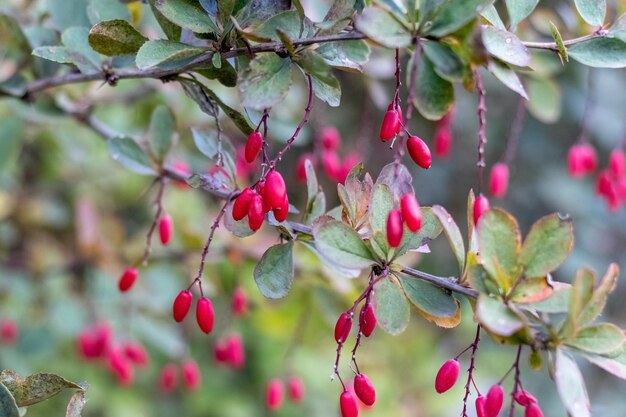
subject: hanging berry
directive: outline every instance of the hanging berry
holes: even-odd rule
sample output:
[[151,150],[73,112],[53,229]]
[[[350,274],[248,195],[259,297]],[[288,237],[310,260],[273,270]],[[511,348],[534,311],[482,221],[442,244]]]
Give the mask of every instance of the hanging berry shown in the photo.
[[449,390],[456,382],[458,378],[460,369],[459,362],[455,359],[449,359],[442,365],[438,372],[436,376],[435,383],[435,388],[437,392],[441,394]]
[[134,268],[127,268],[121,276],[118,283],[119,291],[124,292],[130,290],[136,281],[138,274],[138,270]]
[[198,300],[196,307],[196,316],[197,322],[200,328],[203,332],[207,334],[211,332],[213,328],[214,324],[214,311],[213,306],[211,300],[205,297],[203,297]]
[[401,210],[402,218],[410,231],[414,233],[418,232],[421,227],[422,218],[421,213],[421,209],[418,202],[413,194],[405,194],[401,199]]
[[250,163],[254,162],[258,155],[261,150],[263,142],[263,138],[260,132],[254,130],[248,137],[247,141],[246,141],[244,153],[246,162]]
[[267,389],[266,398],[266,405],[269,410],[275,410],[279,409],[282,405],[283,399],[283,382],[277,379],[274,379],[269,382]]
[[182,290],[177,296],[174,301],[173,306],[173,317],[176,322],[182,322],[188,313],[190,309],[192,303],[193,297],[191,292],[187,290]]
[[183,382],[185,386],[189,391],[193,391],[197,390],[200,386],[201,382],[201,374],[198,365],[195,361],[191,360],[186,360],[182,365],[182,370]]
[[482,215],[490,209],[489,200],[481,194],[474,200],[473,212],[473,216],[474,224],[477,225],[479,220]]
[[487,413],[487,417],[497,417],[503,405],[504,393],[502,386],[500,384],[496,384],[491,387],[488,392],[486,397],[485,406]]
[[355,393],[361,402],[366,405],[371,406],[375,403],[376,395],[374,386],[369,378],[364,374],[357,374],[354,379],[354,389]]
[[386,229],[387,242],[391,247],[395,248],[399,246],[402,240],[403,232],[403,228],[402,215],[400,210],[394,210],[396,209],[390,211],[387,218]]
[[334,332],[334,336],[337,343],[344,343],[347,339],[350,333],[351,328],[352,324],[352,317],[347,311],[341,314],[336,323]]
[[375,316],[374,309],[371,303],[366,303],[362,308],[359,317],[360,318],[361,332],[365,337],[369,337],[373,332],[377,324],[377,320]]
[[411,136],[407,141],[407,149],[412,160],[419,166],[424,169],[430,168],[432,163],[432,158],[430,150],[425,142],[416,136]]
[[301,379],[297,377],[291,377],[288,382],[288,394],[289,398],[293,403],[297,404],[303,401],[304,395],[305,390],[304,385]]
[[505,195],[508,187],[509,175],[509,169],[507,165],[501,162],[495,164],[492,168],[490,176],[489,187],[491,195],[496,198],[500,198]]
[[238,195],[233,204],[232,212],[232,216],[234,220],[238,221],[243,219],[247,215],[253,198],[256,194],[251,188],[246,188]]
[[358,417],[358,405],[352,393],[348,391],[344,391],[340,397],[340,408],[342,417]]
[[388,141],[394,137],[399,130],[400,122],[398,112],[395,110],[388,110],[385,115],[381,125],[380,134],[380,139],[384,141]]

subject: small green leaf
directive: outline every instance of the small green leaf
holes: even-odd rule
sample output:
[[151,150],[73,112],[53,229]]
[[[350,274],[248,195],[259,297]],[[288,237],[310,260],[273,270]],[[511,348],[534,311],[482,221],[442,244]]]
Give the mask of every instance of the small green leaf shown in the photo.
[[496,60],[489,61],[488,67],[489,71],[505,85],[510,89],[516,92],[521,96],[527,100],[528,100],[528,96],[522,83],[515,71],[514,71],[508,66]]
[[64,64],[74,64],[74,58],[71,51],[67,48],[62,46],[42,46],[33,49],[32,54],[37,57],[39,57],[51,61]]
[[621,40],[622,42],[626,42],[626,13],[623,13],[615,22],[609,29],[608,36],[614,37]]
[[[213,54],[211,65],[197,68],[193,71],[209,79],[217,79],[222,84],[227,87],[233,87],[237,85],[237,73],[233,66],[226,60],[221,60],[221,56],[218,54]],[[214,65],[214,61],[219,60],[221,65],[219,68]]]
[[529,99],[527,103],[527,108],[532,115],[540,121],[546,123],[554,123],[559,119],[561,112],[561,91],[558,85],[552,79],[544,79],[530,78],[527,84],[527,88]]
[[181,37],[181,27],[173,23],[164,16],[155,5],[160,0],[148,0],[151,10],[155,17],[159,25],[169,40],[179,41]]
[[570,296],[568,308],[566,311],[568,314],[567,318],[563,323],[559,331],[560,335],[566,337],[570,337],[575,334],[578,328],[586,324],[586,322],[581,323],[580,318],[581,313],[593,295],[593,289],[595,284],[596,276],[594,272],[586,267],[578,269],[572,286],[570,292]]
[[11,393],[4,384],[0,383],[0,415],[3,417],[20,417],[20,414],[14,398]]
[[457,308],[456,299],[452,296],[450,292],[425,281],[407,276],[401,276],[400,279],[405,292],[410,302],[421,311],[433,316],[445,318],[455,317]]
[[438,219],[447,238],[458,263],[459,269],[459,273],[463,273],[465,262],[465,251],[463,239],[459,227],[448,212],[441,206],[436,205],[432,207],[432,214]]
[[605,68],[621,68],[626,67],[626,42],[616,38],[602,37],[578,43],[569,47],[568,52],[569,56],[581,63],[592,67]]
[[[571,288],[569,284],[559,284],[559,286],[555,288],[551,296],[545,300],[530,304],[530,306],[538,312],[555,314],[560,313],[568,313]],[[552,283],[553,287],[556,283]]]
[[609,357],[599,355],[591,354],[584,354],[583,356],[592,363],[610,373],[622,379],[626,380],[626,348],[622,349],[620,353],[616,355],[609,355]]
[[173,114],[167,106],[161,105],[156,108],[153,112],[151,118],[148,135],[152,152],[156,159],[161,162],[164,160],[172,145],[176,127],[176,123]]
[[507,298],[512,302],[517,303],[536,303],[547,299],[551,297],[553,293],[553,287],[549,282],[547,277],[539,277],[535,278],[525,278],[519,281]]
[[410,307],[405,294],[395,278],[390,276],[381,280],[374,285],[374,289],[373,304],[378,325],[386,332],[392,335],[397,335],[403,332],[408,325],[410,318]]
[[88,399],[85,396],[85,392],[81,390],[76,392],[71,398],[68,404],[66,412],[66,417],[81,417],[82,411]]
[[478,299],[476,310],[477,317],[481,325],[491,332],[498,335],[506,337],[511,336],[523,327],[524,325],[520,318],[498,299],[481,294]]
[[156,175],[156,172],[148,156],[137,144],[134,140],[128,137],[121,136],[110,139],[107,143],[110,156],[116,161],[126,168],[139,174],[146,175]]
[[353,70],[362,71],[362,65],[366,63],[369,59],[370,49],[366,42],[362,40],[351,40],[339,42],[329,42],[321,44],[315,51],[323,57],[327,64],[333,67],[344,70]]
[[607,323],[602,323],[584,327],[579,330],[574,338],[565,341],[566,345],[586,352],[598,354],[610,354],[622,349],[626,340],[623,330],[613,324]]
[[608,295],[615,289],[616,284],[619,274],[619,267],[615,264],[611,264],[601,281],[600,285],[595,289],[591,297],[580,312],[579,321],[583,325],[594,320],[601,314],[604,309]]
[[137,53],[136,60],[136,64],[139,69],[147,69],[156,67],[166,70],[179,68],[184,66],[200,56],[206,53],[206,49],[193,46],[173,41],[164,40],[146,41]]
[[506,0],[506,5],[510,19],[510,25],[512,28],[516,27],[519,23],[531,14],[538,4],[539,0]]
[[413,103],[418,110],[426,119],[433,120],[439,120],[450,111],[454,102],[454,90],[452,84],[448,81],[440,77],[435,71],[432,63],[427,56],[423,56],[419,63],[415,83],[415,97]]
[[238,83],[243,105],[252,109],[259,110],[270,107],[282,101],[286,96],[289,90],[291,83],[291,60],[288,58],[282,58],[275,54],[260,54],[253,59],[247,69],[240,73]]
[[306,178],[307,188],[307,204],[311,204],[320,189],[316,173],[311,159],[307,158],[304,162]]
[[575,4],[578,11],[583,19],[588,23],[593,26],[601,26],[603,25],[606,13],[606,0],[575,0]]
[[317,52],[308,49],[297,55],[294,60],[304,71],[312,76],[312,85],[314,94],[321,100],[333,107],[339,106],[341,92],[339,82],[331,72],[330,66],[326,62]]
[[524,242],[519,260],[524,267],[524,274],[527,278],[542,277],[556,269],[563,263],[571,251],[574,243],[573,228],[571,218],[562,216],[556,213],[551,215],[546,216],[534,223]]
[[578,417],[591,417],[589,401],[583,377],[576,363],[565,353],[563,349],[556,349],[555,373],[554,378],[562,402],[570,415]]
[[409,46],[412,38],[408,30],[389,13],[381,8],[377,7],[368,7],[359,15],[357,15],[355,22],[356,28],[370,39],[384,46],[391,48],[401,48]]
[[64,46],[77,54],[73,55],[75,65],[84,73],[98,72],[102,63],[100,56],[97,52],[93,50],[88,41],[89,33],[89,29],[84,27],[70,27],[63,32],[61,38]]
[[91,28],[88,39],[89,43],[94,50],[104,55],[111,56],[135,54],[148,39],[142,35],[131,25],[125,20],[117,20],[102,21]]
[[529,65],[531,57],[525,45],[513,34],[507,31],[503,30],[487,25],[482,25],[482,38],[484,46],[491,55],[505,62],[521,67],[525,67]]
[[285,297],[288,293],[292,283],[294,275],[293,262],[293,241],[283,244],[278,244],[271,247],[264,253],[255,268],[254,273],[254,279],[261,293],[268,298],[276,299]]
[[342,30],[349,24],[351,19],[355,12],[355,0],[335,0],[325,16],[323,22],[328,26],[319,33],[324,34],[333,34],[338,33]]
[[558,53],[561,59],[561,62],[565,61],[569,61],[568,53],[563,41],[562,37],[558,29],[554,23],[550,20],[550,28],[551,34],[555,42],[557,47]]
[[482,11],[481,16],[494,26],[499,29],[506,30],[506,27],[503,22],[497,10],[494,5],[490,5]]
[[433,36],[438,38],[443,37],[458,30],[474,19],[486,8],[492,4],[495,0],[465,0],[461,2],[456,1],[438,2],[433,1],[430,3],[439,3],[439,6],[431,6],[432,12],[428,13],[422,13],[424,17],[420,16],[420,30],[423,34]]
[[465,65],[459,56],[446,43],[438,41],[430,41],[422,39],[420,43],[426,56],[430,59],[434,67],[435,72],[441,77],[448,81],[453,82],[462,81],[466,73],[466,69]]
[[351,228],[343,223],[323,215],[315,221],[313,225],[313,233],[315,240],[315,246],[321,255],[331,262],[346,268],[359,269],[369,267],[375,263],[373,256],[359,235]]
[[281,40],[276,30],[280,30],[291,39],[296,39],[300,37],[301,20],[297,11],[293,10],[289,10],[271,17],[260,25],[252,32],[255,36],[277,42]]
[[155,0],[154,5],[165,18],[171,22],[179,26],[190,30],[196,33],[217,33],[218,29],[210,17],[196,0]]

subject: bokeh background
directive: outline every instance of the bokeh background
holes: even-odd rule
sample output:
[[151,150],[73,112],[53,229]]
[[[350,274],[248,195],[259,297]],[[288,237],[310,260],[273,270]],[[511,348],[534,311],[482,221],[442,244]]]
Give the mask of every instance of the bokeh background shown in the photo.
[[[265,248],[279,241],[276,232],[269,227],[252,237],[239,240],[220,228],[208,259],[204,282],[216,307],[216,328],[210,336],[202,335],[190,318],[181,327],[170,318],[171,302],[180,289],[187,286],[197,270],[201,249],[219,205],[204,193],[170,183],[163,201],[175,224],[174,243],[165,249],[156,243],[148,266],[141,268],[138,285],[128,295],[117,292],[117,278],[126,265],[141,257],[154,210],[150,179],[126,171],[109,157],[103,138],[58,110],[59,103],[80,108],[93,107],[93,116],[115,131],[143,138],[154,107],[166,103],[176,114],[179,139],[169,163],[186,162],[194,172],[206,172],[212,164],[193,145],[190,127],[214,127],[213,120],[200,111],[176,84],[164,84],[155,80],[129,80],[114,88],[96,83],[66,87],[40,95],[32,105],[14,99],[0,99],[0,320],[14,320],[20,330],[16,342],[0,344],[0,369],[14,369],[23,375],[50,371],[90,385],[84,417],[165,416],[338,416],[339,382],[329,382],[335,355],[332,327],[338,314],[347,308],[365,285],[365,277],[351,281],[326,268],[304,247],[296,248],[296,278],[290,295],[282,301],[267,301],[256,289],[251,272]],[[512,168],[509,194],[491,204],[513,212],[525,232],[536,218],[557,211],[573,216],[577,241],[573,253],[554,278],[569,282],[578,267],[586,265],[602,274],[611,261],[626,269],[626,210],[611,213],[595,192],[595,176],[574,180],[566,173],[566,151],[579,137],[587,107],[587,133],[605,166],[609,152],[626,137],[626,73],[622,70],[591,70],[571,61],[563,66],[553,53],[533,53],[535,71],[522,77],[531,97]],[[475,329],[468,303],[464,300],[462,324],[453,330],[438,329],[415,313],[405,333],[394,338],[378,329],[359,349],[359,364],[377,386],[377,404],[363,414],[373,416],[459,416],[463,383],[441,396],[433,391],[434,376],[441,363],[471,343]],[[342,107],[330,108],[316,101],[310,121],[281,165],[292,199],[302,205],[304,187],[294,179],[297,156],[310,150],[322,127],[335,126],[342,135],[341,156],[356,151],[373,177],[394,156],[377,138],[378,127],[393,91],[393,55],[374,47],[364,75],[341,73]],[[413,171],[416,194],[423,205],[440,204],[449,209],[464,231],[467,193],[476,186],[477,96],[456,85],[452,152],[426,172],[405,161]],[[78,355],[76,339],[80,331],[102,321],[110,323],[116,342],[139,340],[151,354],[148,368],[137,369],[133,384],[122,387],[103,362],[87,362]],[[85,0],[0,0],[0,9],[13,15],[30,28],[42,26],[58,30],[77,25],[90,26]],[[501,159],[520,98],[485,72],[487,99],[487,167]],[[570,1],[544,1],[518,33],[524,40],[549,40],[548,21],[552,19],[568,38],[590,30],[577,20]],[[622,417],[626,383],[581,361],[595,416]],[[269,126],[273,153],[288,138],[302,115],[306,95],[302,75],[294,73],[294,86],[283,104],[272,111]],[[507,371],[515,357],[514,347],[499,347],[485,336],[477,357],[476,383],[485,391]],[[180,387],[167,396],[159,392],[158,374],[165,363],[180,363],[188,357],[198,361],[202,374],[202,387],[193,393]],[[306,388],[305,402],[270,413],[265,410],[265,388],[269,379],[293,376],[302,377]],[[566,416],[545,367],[539,373],[523,367],[523,385],[537,396],[547,416]],[[404,262],[444,277],[455,273],[455,262],[444,238],[431,243],[431,254],[411,255]],[[247,360],[239,372],[216,364],[212,355],[215,343],[233,333],[242,334]],[[626,282],[622,279],[609,302],[605,319],[626,327]],[[70,392],[29,408],[28,417],[63,415]],[[230,296],[237,285],[245,288],[251,303],[247,317],[234,319],[230,311]],[[432,145],[435,125],[417,116],[409,128]],[[140,27],[151,39],[161,36],[148,7],[143,6]],[[330,207],[337,206],[336,183],[317,170]],[[331,2],[303,1],[310,19],[320,20]],[[237,91],[211,82],[211,87],[228,103],[238,108]],[[225,119],[224,130],[236,145],[246,139]],[[76,11],[72,19],[60,19],[62,6]],[[608,1],[613,18],[625,4]],[[0,75],[9,71],[9,61],[0,62]],[[343,375],[351,372],[342,360]],[[50,71],[67,71],[50,64]]]

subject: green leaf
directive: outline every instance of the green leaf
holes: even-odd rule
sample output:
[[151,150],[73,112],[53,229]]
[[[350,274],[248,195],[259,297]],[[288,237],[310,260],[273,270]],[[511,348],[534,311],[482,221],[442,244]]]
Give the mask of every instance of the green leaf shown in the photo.
[[591,270],[587,268],[580,268],[577,271],[570,293],[569,303],[567,312],[568,316],[561,326],[559,333],[565,337],[570,337],[575,334],[578,328],[586,324],[586,322],[580,322],[580,315],[592,296],[596,278],[595,273]]
[[626,349],[622,349],[618,355],[610,355],[610,357],[603,356],[592,354],[584,354],[583,356],[592,363],[610,373],[622,379],[626,379]]
[[569,56],[581,63],[592,67],[605,68],[621,68],[626,67],[626,42],[616,38],[602,37],[578,43],[569,47],[568,52]]
[[465,262],[465,251],[463,239],[459,227],[448,212],[442,206],[436,205],[432,207],[432,214],[438,219],[447,238],[458,263],[459,269],[459,273],[463,273]]
[[161,162],[164,160],[172,145],[176,127],[176,123],[173,114],[167,106],[161,105],[156,108],[153,112],[151,118],[148,135],[152,152],[156,159]]
[[576,363],[565,353],[563,349],[556,349],[555,373],[554,378],[562,402],[570,415],[578,417],[591,417],[589,401],[583,377]]
[[110,56],[114,56],[130,54],[135,54],[148,39],[142,35],[131,25],[125,20],[109,20],[101,22],[92,27],[89,33],[88,41],[91,47],[96,51],[104,55]]
[[506,5],[508,12],[510,20],[510,26],[513,28],[519,24],[523,20],[531,14],[538,4],[539,0],[506,0]]
[[355,0],[335,0],[325,16],[323,21],[325,24],[329,24],[326,28],[320,31],[321,34],[333,34],[338,33],[342,30],[349,24],[352,17],[355,12]]
[[370,224],[372,231],[372,238],[377,246],[382,252],[384,259],[388,260],[392,249],[387,242],[386,229],[387,220],[389,213],[394,207],[394,197],[388,186],[385,184],[376,183],[372,191],[369,213]]
[[17,160],[21,144],[25,126],[21,118],[12,117],[10,118],[4,118],[0,119],[0,146],[0,174],[8,168],[13,163]]
[[323,215],[315,221],[313,225],[313,233],[315,240],[315,246],[321,255],[331,262],[346,268],[360,269],[368,267],[374,264],[375,260],[367,247],[359,235],[351,228],[343,223]]
[[4,60],[15,60],[18,67],[25,61],[28,59],[29,52],[32,48],[28,41],[17,20],[10,16],[5,14],[0,14],[0,39],[2,39],[2,44],[0,44],[0,56],[2,56]]
[[304,163],[306,176],[307,190],[307,204],[311,204],[320,189],[316,173],[311,159],[307,158]]
[[550,20],[550,28],[551,34],[556,44],[559,56],[561,58],[561,62],[565,61],[569,61],[569,56],[561,35],[558,29],[554,23]]
[[121,136],[110,139],[107,143],[108,145],[108,152],[112,158],[126,168],[136,173],[144,175],[156,175],[156,172],[148,156],[137,144],[134,140],[128,137]]
[[494,26],[499,29],[506,30],[506,27],[503,22],[497,10],[494,5],[490,5],[482,11],[481,16]]
[[462,81],[466,73],[466,67],[461,59],[452,49],[449,45],[443,42],[430,41],[422,39],[420,43],[426,56],[430,59],[434,67],[434,71],[441,77],[446,80],[452,82]]
[[525,45],[513,34],[507,31],[503,30],[487,25],[482,25],[482,38],[484,46],[491,55],[505,62],[521,67],[529,66],[531,57]]
[[408,30],[389,13],[381,8],[377,7],[367,7],[361,14],[356,17],[355,22],[356,28],[370,39],[383,46],[391,48],[401,48],[409,46],[412,40],[411,35]]
[[276,30],[281,30],[291,39],[296,39],[300,37],[300,31],[302,22],[297,11],[293,10],[289,10],[271,17],[259,26],[252,32],[256,36],[278,42],[281,40]]
[[6,388],[4,384],[0,383],[0,415],[4,417],[21,417],[15,400],[11,394],[11,392]]
[[520,258],[520,262],[524,267],[524,274],[527,278],[542,277],[554,270],[563,263],[571,251],[574,243],[573,228],[571,218],[555,213],[544,217],[534,223],[524,242]]
[[510,89],[516,92],[521,96],[527,100],[528,100],[528,96],[523,85],[515,71],[506,65],[496,60],[489,61],[488,67],[489,71],[505,85]]
[[396,250],[395,257],[401,256],[409,250],[414,250],[426,245],[437,237],[442,232],[442,228],[441,224],[432,211],[431,207],[421,207],[422,223],[420,230],[416,233],[410,232],[408,228],[405,227],[402,241],[400,245]]
[[456,299],[452,296],[450,292],[425,281],[411,277],[401,276],[400,281],[409,300],[413,305],[421,311],[433,316],[447,318],[456,316],[457,306]]
[[571,289],[571,287],[567,284],[562,284],[556,288],[550,297],[542,301],[530,304],[532,308],[539,312],[552,314],[563,313],[568,313]]
[[384,166],[381,170],[376,180],[376,184],[383,184],[387,185],[393,194],[396,202],[397,200],[398,203],[405,194],[414,194],[414,190],[412,184],[413,179],[412,175],[404,164],[392,162]]
[[528,80],[527,87],[529,99],[527,103],[527,107],[530,113],[541,122],[548,123],[554,123],[559,119],[561,112],[561,95],[559,86],[552,79],[540,79],[532,78]]
[[608,36],[614,37],[621,40],[622,42],[626,42],[626,13],[623,13],[615,22],[609,29]]
[[71,398],[68,404],[66,412],[66,417],[81,417],[82,411],[87,401],[84,391],[77,391]]
[[250,236],[255,233],[249,226],[247,217],[239,221],[235,221],[232,216],[232,206],[235,200],[229,202],[228,206],[224,215],[224,225],[227,230],[237,237],[242,238]]
[[278,244],[271,247],[265,252],[254,269],[254,279],[261,293],[267,298],[276,299],[285,297],[288,293],[292,283],[294,275],[293,262],[293,241],[283,244]]
[[490,275],[499,285],[506,294],[518,277],[520,272],[519,261],[521,246],[519,229],[517,223],[513,217],[505,211],[498,209],[492,209],[481,216],[478,225],[478,241],[481,263]]
[[139,69],[143,69],[158,68],[166,70],[181,68],[200,56],[206,53],[206,49],[193,46],[173,41],[164,40],[146,41],[137,53],[136,60],[136,64]]
[[491,332],[498,335],[506,337],[511,336],[523,327],[524,325],[520,318],[498,299],[490,297],[482,293],[478,299],[476,310],[477,317],[481,325]]
[[[221,60],[221,66],[218,68],[213,65],[208,66],[204,66],[200,68],[194,68],[194,72],[195,72],[209,79],[216,79],[222,84],[227,87],[233,87],[237,85],[237,73],[233,66],[226,60]],[[215,57],[220,57],[220,54],[214,54],[212,61],[213,61]]]
[[321,100],[333,107],[339,106],[341,93],[339,82],[333,75],[329,66],[321,56],[314,51],[307,49],[293,59],[304,71],[312,76],[312,86],[314,94]]
[[25,378],[22,378],[14,372],[5,370],[0,373],[0,381],[11,393],[15,399],[16,406],[23,407],[32,405],[48,399],[58,394],[65,388],[70,388],[84,390],[84,387],[68,380],[58,375],[49,373],[40,373],[31,375]]
[[433,16],[431,17],[424,13],[424,20],[420,16],[420,30],[423,34],[438,37],[443,37],[463,27],[494,2],[494,0],[465,0],[461,2],[449,1],[440,3],[439,7],[434,8]]
[[573,339],[566,340],[564,344],[586,352],[598,354],[610,354],[622,349],[626,340],[623,330],[613,324],[607,323],[602,323],[581,328]]
[[511,302],[518,303],[535,303],[550,298],[553,293],[553,285],[549,282],[548,277],[538,277],[536,278],[525,278],[519,281],[509,295],[508,298]]
[[72,58],[72,63],[77,66],[82,73],[94,73],[100,71],[101,62],[100,55],[91,48],[88,41],[89,29],[84,27],[70,27],[63,32],[61,38],[64,46],[70,51]]
[[[220,145],[218,139],[217,132],[212,129],[202,129],[192,128],[192,134],[195,145],[200,152],[212,160],[217,159]],[[222,134],[221,136],[222,144],[222,153],[230,153],[234,155],[235,150],[229,139]]]
[[242,104],[246,107],[257,110],[261,110],[271,107],[280,102],[285,98],[289,90],[291,83],[291,60],[287,58],[282,58],[275,54],[259,54],[250,63],[249,67],[239,74],[239,89],[242,100]]
[[157,0],[148,0],[151,9],[159,25],[169,40],[179,41],[181,37],[181,27],[175,24],[170,21],[160,12],[156,6]]
[[183,28],[185,28],[197,33],[217,33],[218,29],[210,17],[200,5],[194,0],[155,0],[154,5],[165,18],[171,22]]
[[579,322],[583,325],[589,323],[597,318],[602,312],[606,304],[607,297],[615,288],[619,274],[619,267],[615,264],[611,264],[604,276],[599,286],[594,290],[593,294],[581,311],[579,317]]
[[583,19],[588,23],[593,26],[601,26],[603,25],[606,13],[606,0],[575,0],[575,4],[578,11]]
[[51,61],[64,64],[74,64],[74,57],[69,49],[65,47],[61,46],[43,46],[32,49],[32,55]]
[[381,329],[392,335],[397,335],[403,332],[408,325],[410,318],[410,307],[405,294],[393,275],[381,280],[374,285],[374,289],[373,304],[376,315],[377,322]]
[[415,82],[415,94],[413,104],[426,119],[433,120],[438,120],[448,113],[451,109],[454,103],[454,92],[452,84],[448,81],[440,77],[435,71],[432,63],[427,56],[423,56],[419,64]]
[[322,43],[315,51],[331,66],[343,70],[353,70],[362,71],[362,65],[368,61],[370,53],[370,49],[366,42],[362,40],[351,40],[347,41]]

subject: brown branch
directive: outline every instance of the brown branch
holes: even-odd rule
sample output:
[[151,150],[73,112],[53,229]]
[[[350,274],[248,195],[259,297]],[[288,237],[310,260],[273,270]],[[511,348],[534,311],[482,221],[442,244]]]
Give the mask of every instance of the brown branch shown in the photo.
[[[563,41],[564,46],[572,46],[579,43],[598,38],[606,37],[607,31],[601,30],[591,34],[568,40]],[[525,41],[521,42],[528,48],[558,51],[558,47],[556,42],[533,42]]]

